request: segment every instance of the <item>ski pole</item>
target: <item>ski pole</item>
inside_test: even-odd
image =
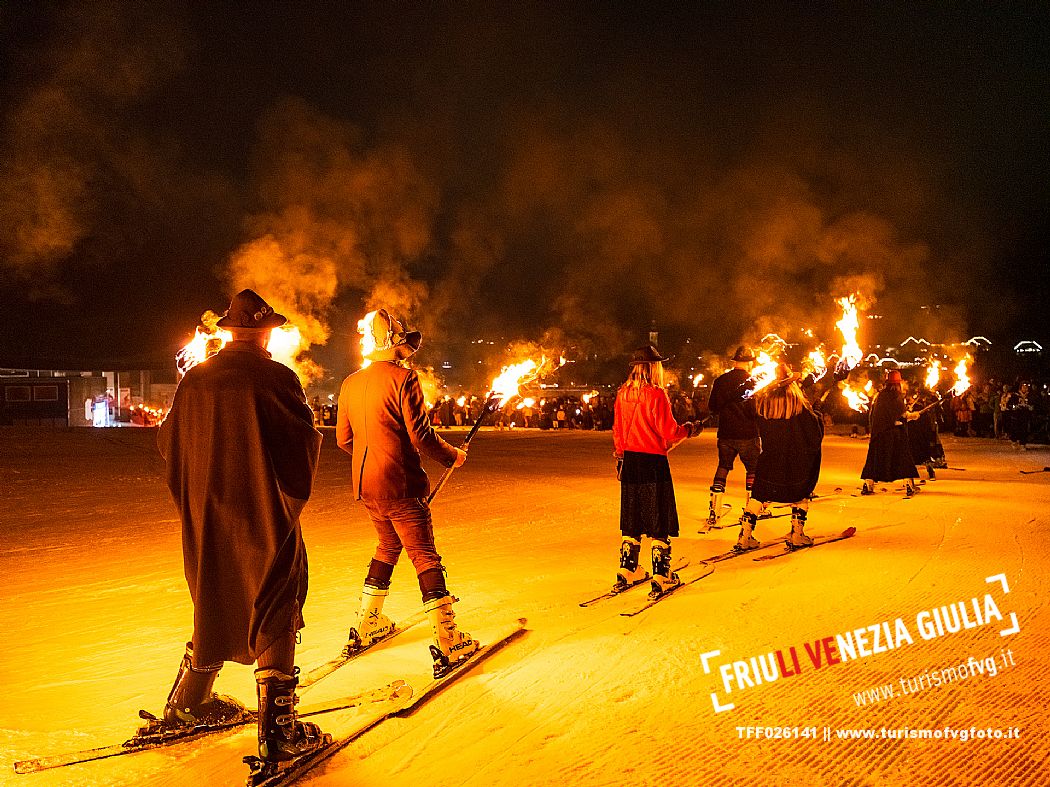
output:
[[[485,403],[479,416],[460,447],[461,449],[466,450],[469,444],[482,425],[487,416],[498,408],[501,401],[500,397],[494,396],[490,396]],[[430,504],[448,480],[455,468],[453,467],[447,467],[444,471],[427,498],[428,505]]]

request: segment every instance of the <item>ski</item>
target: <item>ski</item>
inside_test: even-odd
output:
[[[340,655],[320,665],[311,669],[300,679],[299,690],[304,691],[358,657],[387,643],[396,636],[420,623],[427,618],[425,612],[420,611],[405,618],[384,636],[376,640],[369,645],[358,649],[350,650],[349,645],[345,646]]]
[[[783,552],[755,557],[754,560],[759,561],[771,560],[781,558],[794,553],[805,551],[814,547],[850,538],[856,534],[856,528],[851,526],[838,535],[818,537],[814,538],[813,544],[803,547],[789,547]]]
[[[149,750],[198,739],[207,735],[255,723],[257,714],[249,709],[238,719],[216,724],[201,724],[177,730],[160,730],[155,723],[161,721],[149,711],[140,710],[140,717],[146,721],[145,733],[136,735],[123,743],[83,750],[71,753],[14,762],[15,773],[25,774]],[[386,686],[304,709],[299,712],[299,716],[310,716],[348,709],[368,704],[403,699],[411,695],[411,687],[402,680],[396,680]]]
[[[720,562],[745,555],[779,544],[785,543],[787,536],[782,536],[771,540],[763,542],[757,547],[747,550],[738,550],[734,549],[703,559],[700,563],[707,564]]]
[[[469,657],[453,666],[451,670],[438,678],[432,678],[426,686],[406,701],[373,714],[354,727],[349,733],[330,739],[319,748],[291,762],[269,766],[258,757],[248,756],[243,759],[251,771],[245,787],[282,787],[296,782],[312,770],[369,731],[390,718],[406,716],[448,686],[470,671],[474,666],[496,652],[523,632],[527,621],[523,617],[487,644],[482,646]]]
[[[682,579],[679,583],[657,595],[653,594],[657,591],[652,591],[646,601],[632,609],[619,612],[621,616],[630,617],[638,615],[671,595],[682,588],[691,585],[708,576],[714,572],[714,568],[705,566],[697,576],[691,577],[686,579]]]
[[[586,600],[579,603],[579,607],[589,607],[599,602],[622,594],[636,587],[651,582],[651,577],[647,574],[645,578],[632,583],[620,589],[611,590],[592,598]],[[672,571],[677,571],[687,567],[689,564],[689,559],[684,559],[675,563],[672,567]]]
[[[706,533],[713,529],[718,529],[722,528],[719,524],[723,517],[728,514],[732,507],[730,503],[722,503],[721,506],[722,510],[714,521],[709,518],[705,521],[702,527],[696,532],[701,533]]]

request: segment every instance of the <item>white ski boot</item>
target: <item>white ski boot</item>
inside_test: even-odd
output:
[[[613,592],[620,592],[632,586],[649,578],[648,572],[639,566],[640,540],[624,536],[621,544],[620,555],[620,565],[613,588]]]
[[[754,538],[752,534],[757,521],[757,515],[749,511],[745,510],[742,515],[740,521],[741,529],[739,534],[737,543],[732,548],[737,551],[745,551],[758,548],[762,544]]]
[[[343,650],[343,655],[348,656],[357,651],[367,647],[390,633],[394,627],[394,623],[389,617],[382,613],[383,605],[390,590],[374,587],[365,583],[362,593],[362,602],[356,625],[350,629],[347,644]]]
[[[807,511],[798,507],[792,507],[791,531],[787,537],[786,543],[791,548],[801,548],[813,545],[813,539],[804,533],[804,528],[808,514]]]
[[[670,542],[654,539],[651,546],[653,574],[650,597],[658,596],[666,592],[681,582],[679,576],[671,571],[671,547]]]
[[[478,642],[467,633],[460,631],[457,627],[452,605],[459,600],[450,595],[424,602],[424,609],[430,622],[436,643],[430,646],[430,651],[434,661],[434,678],[440,677],[446,673],[457,663],[468,657],[478,649]]]

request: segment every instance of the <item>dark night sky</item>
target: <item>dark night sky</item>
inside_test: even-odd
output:
[[[234,290],[251,285],[310,329],[325,364],[342,357],[353,323],[368,304],[387,303],[423,330],[432,347],[478,334],[556,340],[611,354],[637,343],[651,322],[717,352],[768,330],[807,326],[831,339],[835,297],[857,286],[882,316],[879,341],[896,342],[917,331],[939,340],[1050,338],[1046,327],[1050,110],[1050,15],[1045,4],[675,3],[662,12],[627,3],[257,3],[26,2],[1,5],[0,284],[4,307],[0,362],[169,358],[205,309],[222,310]]]

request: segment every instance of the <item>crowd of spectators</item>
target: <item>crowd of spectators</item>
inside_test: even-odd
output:
[[[1020,448],[1031,442],[1048,443],[1048,406],[1050,399],[1047,385],[1034,386],[1026,381],[1003,382],[991,379],[986,384],[973,386],[959,397],[949,391],[941,393],[942,401],[935,411],[940,432],[963,437],[984,437],[1008,440]],[[615,391],[524,398],[510,402],[492,416],[488,424],[498,429],[531,428],[546,430],[608,430],[612,428]],[[431,422],[438,427],[470,427],[476,422],[485,404],[484,397],[463,392],[457,396],[445,395],[430,407]],[[701,421],[712,427],[716,425],[707,408],[707,388],[699,388],[689,392],[673,387],[669,390],[673,415],[679,423]],[[868,413],[852,411],[844,401],[830,401],[824,415],[826,422],[854,426],[858,433],[867,429]],[[335,425],[336,406],[314,397],[311,403],[317,425]]]

